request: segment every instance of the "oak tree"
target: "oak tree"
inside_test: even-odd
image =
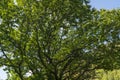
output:
[[[97,69],[103,69],[110,70],[114,69],[119,68],[119,62],[120,54],[119,56],[120,48],[119,46],[120,42],[120,26],[119,22],[120,10],[101,10],[99,11],[90,7],[88,0],[64,0],[66,1],[58,0],[1,0],[0,3],[0,55],[0,66],[6,66],[6,70],[11,74],[13,74],[21,80],[29,79],[32,80],[85,80],[94,77],[94,71]],[[29,77],[28,75],[29,72]]]

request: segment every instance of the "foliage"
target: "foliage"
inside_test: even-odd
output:
[[[107,71],[101,70],[97,70],[96,72],[97,76],[95,80],[119,80],[120,78],[120,70]]]
[[[64,0],[66,1],[58,0],[15,0],[17,1],[11,0],[1,0],[0,3],[3,6],[0,6],[0,15],[1,20],[0,27],[0,49],[2,54],[0,60],[1,66],[6,66],[6,70],[12,74],[14,74],[22,80],[28,79],[35,80],[84,80],[89,79],[94,77],[94,73],[96,69],[103,69],[110,70],[114,69],[119,68],[119,60],[120,56],[119,54],[120,50],[119,46],[120,42],[120,24],[119,18],[120,14],[120,10],[111,10],[113,11],[102,10],[98,11],[90,8],[89,1],[87,0]],[[31,72],[31,75],[27,78],[25,77],[28,72]]]

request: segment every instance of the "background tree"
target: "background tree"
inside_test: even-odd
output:
[[[1,23],[0,24],[0,43],[1,57],[0,64],[6,66],[6,70],[11,73],[9,74],[14,74],[22,80],[26,80],[26,74],[30,72],[32,73],[28,78],[32,80],[39,80],[39,79],[43,80],[47,79],[48,80],[82,80],[89,79],[94,77],[94,71],[97,69],[103,69],[110,70],[114,69],[119,68],[119,49],[118,45],[120,44],[119,39],[120,39],[119,16],[120,15],[119,10],[114,10],[110,11],[102,10],[98,11],[90,8],[89,2],[86,0],[68,0],[64,1],[58,0],[15,0],[17,1],[11,0],[1,0],[0,3],[3,6],[0,6]]]

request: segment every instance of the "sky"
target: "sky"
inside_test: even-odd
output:
[[[3,71],[3,68],[0,68],[0,80],[5,80],[7,77],[7,75],[5,71]]]
[[[91,6],[96,8],[99,9],[103,9],[101,8],[107,9],[111,10],[109,9],[115,9],[120,8],[120,0],[89,0],[91,1],[90,4]],[[6,73],[2,70],[4,68],[0,68],[0,80],[3,79],[1,80],[5,80],[7,77]]]
[[[90,0],[91,2],[89,3],[93,6],[91,7],[94,7],[98,9],[104,8],[105,9],[110,9],[108,10],[112,9],[116,9],[120,8],[120,0]]]

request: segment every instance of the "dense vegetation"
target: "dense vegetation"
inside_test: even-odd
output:
[[[5,70],[8,71],[8,75],[9,75],[8,79],[11,80],[86,80],[95,79],[97,75],[96,71],[102,69],[107,71],[110,70],[119,69],[120,67],[120,29],[120,10],[105,10],[103,9],[99,11],[95,9],[90,7],[88,0],[63,0],[65,1],[59,0],[1,0],[0,3],[0,60],[0,66],[6,66]]]

